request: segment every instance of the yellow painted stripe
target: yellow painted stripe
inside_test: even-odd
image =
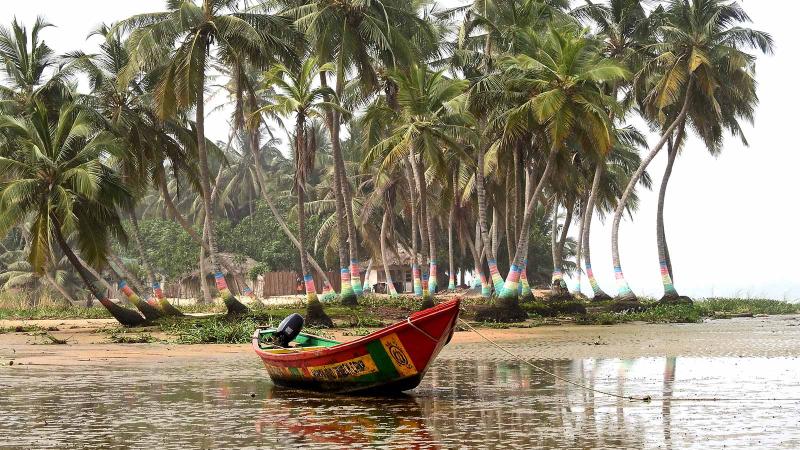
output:
[[[409,376],[417,374],[418,372],[411,358],[396,334],[393,333],[379,339],[390,358],[398,373],[402,376]]]

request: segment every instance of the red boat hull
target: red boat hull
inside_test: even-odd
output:
[[[317,350],[287,353],[274,353],[260,348],[257,330],[253,340],[254,349],[264,363],[271,378],[276,385],[338,393],[367,391],[374,392],[399,392],[416,388],[434,359],[451,338],[458,317],[460,301],[456,299],[413,314],[408,319],[353,341]]]

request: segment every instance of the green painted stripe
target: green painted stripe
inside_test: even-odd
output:
[[[296,367],[290,367],[289,369],[292,374],[299,377],[302,376],[302,372]]]
[[[390,379],[398,376],[398,373],[395,367],[380,341],[376,340],[366,345],[367,349],[380,371],[381,378],[386,379]]]

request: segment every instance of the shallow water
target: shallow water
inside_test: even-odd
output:
[[[400,399],[323,396],[273,388],[255,357],[246,355],[189,364],[166,362],[120,367],[0,367],[0,448],[80,448],[84,447],[185,448],[283,448],[287,447],[340,448],[380,447],[385,448],[718,448],[800,448],[800,358],[645,358],[632,360],[598,359],[538,361],[547,370],[612,393],[653,397],[650,403],[633,402],[593,393],[513,362],[441,360],[434,365],[420,387]],[[726,399],[721,401],[691,400],[712,397]]]

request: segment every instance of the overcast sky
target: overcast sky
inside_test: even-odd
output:
[[[760,105],[754,126],[744,127],[751,147],[745,148],[738,139],[727,139],[722,156],[712,158],[696,139],[690,139],[676,163],[668,191],[665,223],[674,269],[676,286],[680,292],[694,297],[727,296],[765,297],[794,300],[800,299],[800,277],[797,270],[800,245],[796,236],[800,225],[797,194],[800,175],[800,155],[797,136],[798,112],[792,108],[800,104],[800,90],[792,87],[799,67],[800,43],[794,18],[800,16],[800,2],[772,0],[745,0],[743,4],[754,20],[753,27],[769,32],[775,38],[777,49],[775,56],[759,58],[758,67]],[[99,39],[86,40],[87,34],[102,22],[110,22],[142,12],[162,10],[163,0],[83,0],[76,2],[57,0],[28,0],[23,2],[5,2],[3,21],[7,23],[14,16],[29,26],[37,15],[43,15],[56,26],[44,32],[45,41],[59,53],[79,49],[95,51]],[[624,273],[635,293],[660,297],[661,287],[655,239],[656,190],[641,193],[642,203],[633,221],[627,220],[621,225],[620,248]],[[616,292],[610,254],[610,225],[596,221],[592,229],[592,247],[593,267],[602,287],[611,295]],[[226,116],[218,114],[208,120],[207,131],[212,139],[225,140],[227,136]],[[657,189],[665,164],[665,155],[660,155],[649,168]],[[459,0],[446,0],[443,4],[457,4]],[[654,143],[658,138],[652,135],[649,142]]]

